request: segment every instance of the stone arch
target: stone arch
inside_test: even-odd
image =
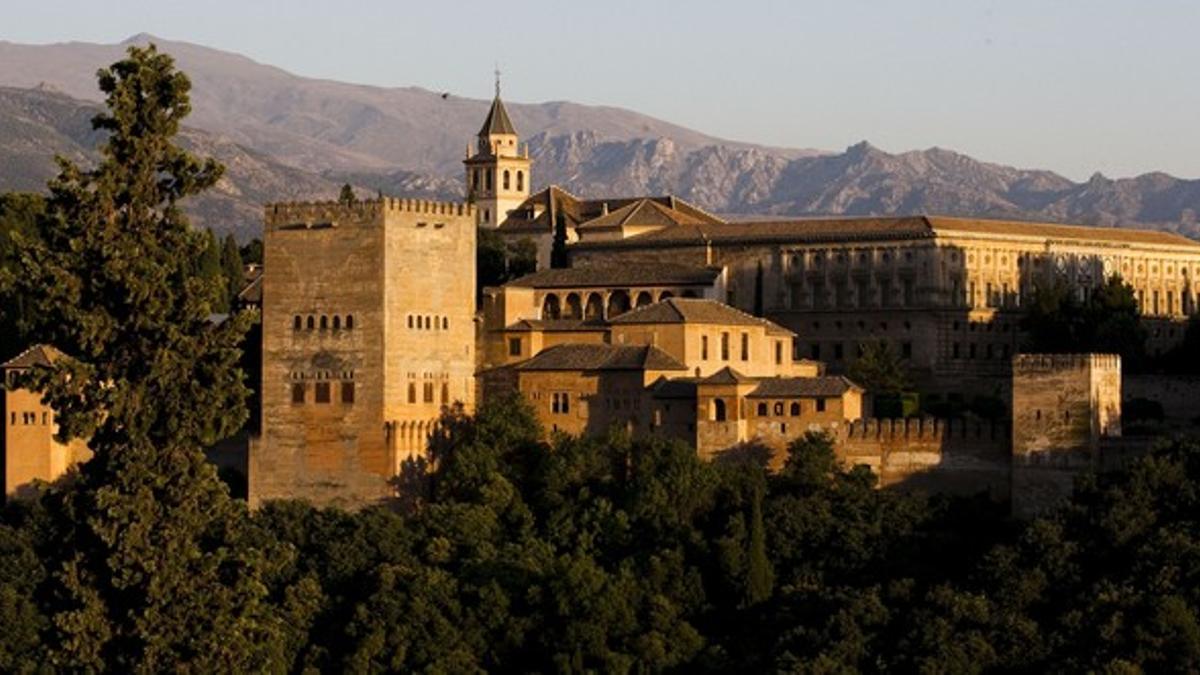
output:
[[[587,298],[584,310],[584,319],[604,319],[604,305],[603,300],[598,293],[590,293]]]
[[[548,293],[543,300],[542,313],[541,317],[543,320],[550,319],[557,319],[561,318],[561,303],[559,297],[553,293]]]
[[[320,317],[320,330],[324,330],[328,329],[328,318],[325,314]]]
[[[662,291],[658,297],[658,302],[664,301],[675,296],[671,291]]]
[[[302,319],[300,315],[295,315],[293,319],[293,330],[300,330],[302,327]]]
[[[565,305],[563,309],[563,318],[574,319],[579,319],[583,318],[583,311],[580,297],[578,293],[573,292],[566,295]]]
[[[624,290],[617,290],[610,293],[607,305],[607,317],[611,319],[630,310],[630,300],[629,293]]]
[[[637,294],[634,306],[640,308],[653,303],[653,297],[651,293],[647,291],[642,291]]]

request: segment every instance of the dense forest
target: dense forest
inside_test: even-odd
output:
[[[55,344],[66,356],[23,377],[58,411],[61,434],[89,438],[94,457],[29,501],[8,503],[0,514],[0,672],[191,672],[764,672],[1197,671],[1200,659],[1200,443],[1178,439],[1113,473],[1082,477],[1069,504],[1032,522],[1015,521],[988,498],[934,497],[878,489],[869,469],[839,465],[829,439],[814,433],[793,444],[780,473],[747,463],[703,463],[688,446],[650,439],[545,437],[529,407],[517,399],[489,401],[473,416],[450,410],[403,502],[351,513],[280,501],[252,511],[223,484],[202,450],[246,423],[248,391],[240,349],[257,316],[250,310],[212,321],[230,302],[234,253],[188,225],[177,203],[215,184],[222,167],[188,155],[171,141],[188,111],[188,81],[163,53],[132,47],[126,59],[99,73],[109,108],[94,123],[108,134],[99,165],[85,169],[64,161],[45,198],[9,198],[0,280],[5,324],[27,339]]]

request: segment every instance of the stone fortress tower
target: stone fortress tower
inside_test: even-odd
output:
[[[402,199],[384,199],[353,203],[286,203],[266,206],[264,229],[262,431],[250,448],[249,497],[252,506],[269,499],[304,498],[320,505],[362,506],[396,494],[396,476],[420,469],[405,462],[422,457],[443,407],[460,402],[470,411],[474,406],[475,208],[465,204]]]
[[[519,137],[500,98],[499,72],[497,72],[495,96],[488,114],[479,132],[474,155],[468,145],[465,165],[468,202],[476,207],[478,226],[496,228],[504,221],[510,211],[514,210],[530,196],[530,160],[527,146],[522,149],[519,145]]]

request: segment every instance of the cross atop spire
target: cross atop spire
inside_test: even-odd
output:
[[[498,99],[500,95],[500,83],[501,73],[497,63],[494,70],[495,78],[495,95]]]

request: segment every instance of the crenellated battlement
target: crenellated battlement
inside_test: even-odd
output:
[[[475,218],[476,206],[466,203],[404,198],[386,198],[365,200],[349,204],[336,201],[302,202],[282,202],[265,205],[264,220],[267,227],[327,224],[333,225],[338,222],[370,220],[389,213],[422,214]]]
[[[980,420],[923,418],[891,419],[867,418],[848,422],[838,427],[836,435],[838,441],[877,441],[886,443],[923,442],[940,442],[955,439],[1008,439],[1009,428],[1006,423]]]
[[[1026,374],[1045,373],[1088,368],[1107,370],[1120,370],[1121,364],[1120,356],[1115,354],[1016,354],[1012,360],[1013,375]]]

